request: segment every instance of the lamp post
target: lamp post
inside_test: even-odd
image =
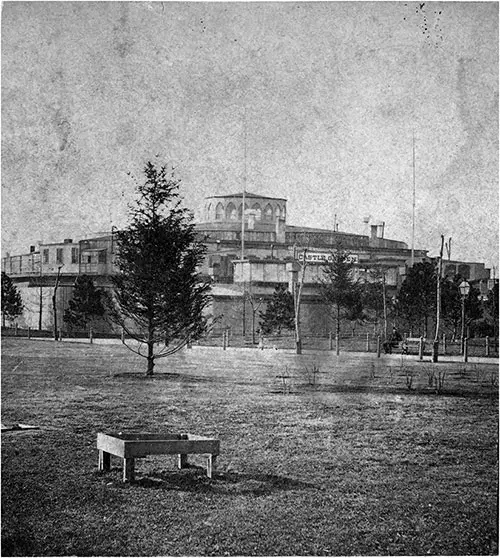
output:
[[[470,291],[470,284],[466,281],[462,281],[459,286],[461,296],[462,306],[462,321],[461,344],[461,354],[463,354],[464,350],[465,326],[465,301]]]

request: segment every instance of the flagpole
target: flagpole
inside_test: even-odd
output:
[[[412,135],[412,150],[413,182],[412,208],[412,227],[411,250],[411,265],[413,268],[414,262],[414,256],[415,234],[415,200],[416,196],[415,177],[415,136],[413,130]]]
[[[241,226],[241,260],[245,259],[244,258],[244,252],[245,244],[244,246],[245,223],[245,203],[246,199],[245,196],[246,192],[247,172],[247,128],[246,107],[245,105],[244,114],[244,165],[243,186],[242,203]]]

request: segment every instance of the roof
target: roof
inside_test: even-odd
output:
[[[368,238],[368,236],[359,234],[340,231],[336,231],[331,229],[327,229],[308,227],[299,226],[291,225],[286,225],[286,232],[293,232],[316,233],[323,233],[339,235],[361,237]]]
[[[284,198],[266,196],[254,194],[255,193],[245,192],[245,198],[254,198],[267,199],[271,200],[288,201]],[[206,199],[221,198],[243,198],[243,193],[241,192],[239,193],[223,195],[207,196]]]

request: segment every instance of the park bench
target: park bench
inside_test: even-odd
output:
[[[383,343],[383,349],[386,354],[392,354],[393,349],[400,349],[402,354],[419,354],[420,342],[420,338],[407,338],[402,341],[390,340]],[[422,353],[425,348],[425,340],[422,340]]]
[[[110,470],[110,459],[112,455],[123,458],[123,482],[133,482],[135,477],[135,459],[144,458],[149,455],[178,455],[178,469],[188,468],[187,454],[205,454],[207,458],[207,476],[211,478],[216,459],[220,451],[220,440],[189,434],[183,434],[165,433],[161,434],[141,433],[120,433],[109,434],[98,432],[97,441],[97,448],[99,452],[98,470]]]
[[[422,353],[425,349],[425,339],[421,338],[407,338],[401,342],[401,350],[403,354],[410,354],[414,353],[419,354],[420,346],[421,341],[422,343]]]
[[[382,346],[385,354],[392,354],[392,350],[397,348],[400,346],[400,342],[396,340],[388,339],[390,340],[385,341]]]

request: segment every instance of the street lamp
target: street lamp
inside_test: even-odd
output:
[[[462,281],[459,286],[461,296],[462,306],[462,322],[461,345],[461,352],[463,355],[464,349],[465,325],[465,301],[470,291],[470,284],[466,281]]]

